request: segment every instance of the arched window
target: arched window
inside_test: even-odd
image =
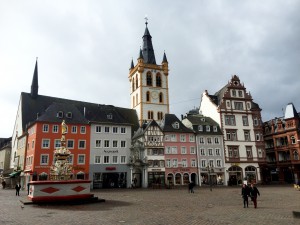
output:
[[[159,102],[162,103],[163,103],[163,93],[160,93],[159,96]]]
[[[294,136],[291,137],[291,142],[292,144],[296,144],[296,140]]]
[[[132,104],[134,108],[135,105],[135,97],[133,95]]]
[[[138,84],[138,76],[136,76],[136,87],[137,89],[139,85]]]
[[[136,105],[138,105],[138,94],[136,94]]]
[[[48,174],[44,172],[43,171],[40,175],[39,173],[39,180],[47,180],[48,178]]]
[[[253,166],[247,166],[245,169],[245,171],[252,171],[252,172],[256,171],[256,168]]]
[[[135,85],[134,87],[135,83],[135,79],[133,77],[132,82],[132,91],[135,91]]]
[[[151,72],[148,72],[147,75],[147,86],[152,86],[152,76]]]
[[[79,179],[84,180],[85,174],[81,171],[77,173],[76,178],[77,179]]]
[[[146,101],[149,102],[150,102],[150,92],[148,90],[146,93]]]
[[[158,73],[156,76],[156,85],[157,87],[161,87],[161,75]]]

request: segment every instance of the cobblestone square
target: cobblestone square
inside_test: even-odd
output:
[[[261,195],[258,199],[258,208],[254,209],[253,205],[250,200],[249,208],[243,208],[243,204],[240,187],[213,187],[212,191],[206,187],[201,187],[195,188],[195,194],[189,193],[186,188],[170,189],[110,189],[93,191],[94,195],[106,200],[106,202],[81,205],[46,205],[42,206],[36,205],[24,205],[19,201],[26,199],[27,191],[21,191],[21,196],[15,196],[15,191],[11,189],[0,190],[0,200],[1,204],[0,219],[0,225],[51,225],[55,224],[64,225],[74,225],[78,224],[91,225],[101,224],[112,225],[122,224],[133,225],[171,225],[176,224],[180,225],[207,224],[221,225],[240,224],[255,224],[259,225],[268,224],[300,224],[300,218],[293,218],[293,211],[300,211],[300,191],[296,190],[291,186],[258,186]]]

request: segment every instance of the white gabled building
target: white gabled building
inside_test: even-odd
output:
[[[202,95],[200,106],[200,113],[213,119],[220,125],[224,138],[225,164],[228,180],[227,179],[228,185],[235,185],[240,184],[246,179],[250,182],[255,182],[259,183],[261,181],[260,168],[261,167],[265,166],[265,150],[263,138],[263,133],[260,109],[258,105],[253,100],[250,94],[241,82],[238,76],[234,75],[228,83],[220,90],[213,95],[210,95],[206,90]]]

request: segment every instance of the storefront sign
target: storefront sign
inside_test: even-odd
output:
[[[161,171],[161,169],[151,169],[151,171]]]
[[[116,170],[116,167],[106,167],[106,170],[113,171],[111,170]]]
[[[34,168],[36,169],[45,168],[50,168],[50,166],[35,166]]]
[[[118,150],[104,150],[104,153],[118,153]]]
[[[84,172],[85,168],[84,167],[76,166],[74,166],[73,169],[76,170],[83,170]]]

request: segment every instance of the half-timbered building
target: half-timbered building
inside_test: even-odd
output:
[[[145,123],[141,126],[133,137],[132,141],[131,156],[131,160],[129,165],[132,170],[133,177],[132,178],[133,182],[139,183],[143,187],[160,187],[165,185],[165,160],[164,155],[163,134],[162,130],[155,120]]]

